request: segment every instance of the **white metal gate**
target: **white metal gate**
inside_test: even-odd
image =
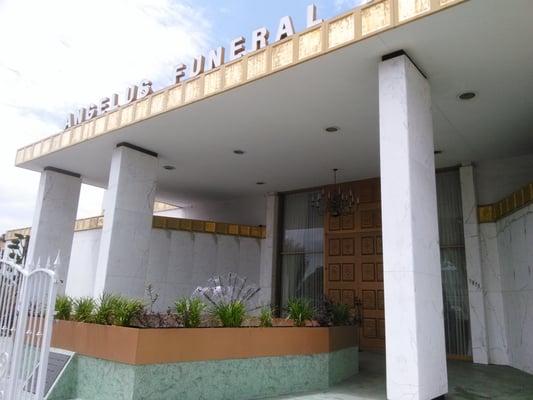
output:
[[[49,261],[46,266],[28,264],[24,267],[9,261],[0,261],[0,400],[42,400],[46,376],[57,287],[56,270],[59,263],[58,258],[52,266]]]

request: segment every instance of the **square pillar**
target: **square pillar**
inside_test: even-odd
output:
[[[157,154],[123,142],[117,146],[113,153],[108,186],[105,199],[104,222],[101,237],[95,280],[94,296],[98,297],[105,292],[122,294],[129,297],[144,298],[153,215],[153,208],[156,190],[156,181],[158,166]]]
[[[275,289],[277,262],[277,250],[279,210],[279,195],[276,193],[268,193],[266,201],[266,237],[262,240],[261,253],[260,278],[259,284],[261,289],[260,296],[260,305],[267,305],[275,304]]]
[[[405,53],[401,52],[385,57],[379,66],[380,159],[381,177],[384,271],[387,395],[388,400],[408,399],[413,400],[427,400],[439,398],[447,393],[447,376],[438,223],[430,87],[428,81]]]
[[[58,294],[64,294],[65,290],[71,253],[76,218],[82,181],[80,175],[51,167],[46,167],[41,174],[36,204],[31,231],[27,258],[27,262],[36,263],[40,258],[41,264],[46,263],[49,257],[52,263],[58,255],[60,264],[57,272],[59,277]]]
[[[467,275],[468,281],[468,293],[470,316],[470,325],[473,361],[482,364],[488,364],[488,343],[483,288],[480,236],[478,221],[477,202],[474,179],[474,170],[472,165],[460,167],[460,176],[464,232]]]

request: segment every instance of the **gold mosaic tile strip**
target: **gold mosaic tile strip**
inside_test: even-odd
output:
[[[281,68],[293,63],[294,43],[292,38],[286,41],[276,45],[272,49],[272,68],[273,70]]]
[[[510,195],[496,203],[487,205],[482,205],[478,207],[478,217],[480,223],[486,223],[495,222],[504,217],[509,215],[526,206],[533,203],[533,183],[530,184],[516,191]]]
[[[107,120],[107,129],[109,130],[113,130],[118,128],[119,127],[120,117],[120,109],[116,111],[112,112],[108,115]]]
[[[224,222],[207,221],[155,216],[153,222],[153,227],[159,229],[164,229],[207,233],[249,237],[258,238],[266,238],[266,228],[261,226],[253,226],[234,224],[222,223]]]
[[[220,93],[258,78],[263,77],[312,58],[323,55],[340,47],[365,39],[373,34],[409,23],[414,19],[432,14],[469,0],[375,0],[371,3],[360,6],[349,12],[302,32],[297,33],[284,41],[272,43],[266,48],[245,55],[239,59],[225,64],[216,71],[209,70],[197,77],[163,89],[133,103],[121,106],[98,119],[94,119],[72,129],[34,143],[17,151],[16,165],[20,165],[53,152],[116,130],[131,124],[146,120],[154,115],[172,110],[198,100]]]
[[[239,225],[234,224],[230,224],[228,227],[228,234],[231,235],[239,235]]]
[[[204,88],[204,94],[209,95],[217,92],[222,89],[222,72],[220,69],[209,73],[205,75]]]
[[[182,85],[180,85],[169,90],[167,108],[171,109],[175,108],[179,106],[183,103],[182,96],[183,92],[183,88]]]
[[[322,30],[323,29],[319,28],[303,34],[299,38],[299,47],[298,45],[299,52],[298,59],[303,59],[314,55],[319,53],[322,49]]]
[[[39,157],[41,152],[41,145],[42,144],[38,143],[33,146],[33,150],[32,157],[35,158]]]
[[[97,136],[104,133],[105,131],[107,119],[107,116],[102,116],[95,121],[94,135]]]
[[[210,233],[215,233],[216,231],[216,223],[214,222],[205,222],[204,225],[204,231]]]
[[[165,229],[167,226],[167,218],[158,216],[154,216],[153,218],[153,222],[152,227],[154,228]]]
[[[361,27],[362,35],[366,36],[386,28],[392,24],[392,12],[390,0],[386,0],[379,3],[374,4],[366,8],[361,11]]]
[[[61,148],[69,146],[71,139],[72,134],[72,130],[64,131],[61,137]]]
[[[95,121],[91,119],[91,121],[83,125],[82,126],[82,140],[86,140],[91,138],[93,136],[94,132]],[[55,151],[57,149],[56,148],[52,142],[52,147],[51,151]]]
[[[135,121],[138,121],[146,119],[150,114],[150,98],[147,98],[147,99],[140,101],[136,103],[135,114]]]
[[[265,74],[267,71],[267,50],[262,50],[264,51],[254,53],[254,54],[249,56],[247,60],[247,79],[249,80],[261,75]]]
[[[231,87],[239,84],[243,82],[243,63],[242,59],[240,60],[226,65],[224,69],[224,77],[225,87]]]
[[[165,91],[155,95],[152,99],[150,113],[152,115],[158,114],[165,111],[166,105],[167,95],[168,93],[169,92]]]
[[[399,0],[398,7],[399,21],[404,21],[430,11],[431,7],[430,0]]]
[[[133,121],[134,117],[134,105],[129,105],[129,106],[122,108],[120,126],[124,126],[129,124]]]
[[[266,231],[265,227],[223,223],[222,222],[206,221],[177,218],[154,216],[153,219],[152,227],[156,229],[163,229],[185,231],[191,231],[203,233],[208,233],[259,238],[266,238]],[[75,231],[81,231],[99,229],[103,228],[103,215],[89,218],[80,219],[75,222]],[[15,234],[31,235],[31,228],[24,228],[7,231],[6,235],[6,240],[11,240],[15,238]]]
[[[199,99],[202,95],[202,78],[195,78],[197,79],[187,81],[185,85],[185,102],[191,102]]]
[[[180,219],[179,222],[179,230],[191,231],[192,229],[192,220]]]
[[[72,133],[71,142],[73,144],[80,142],[82,138],[82,126],[79,126],[75,127]],[[45,152],[49,152],[49,148],[48,150]]]
[[[328,44],[329,48],[333,48],[338,46],[349,42],[355,39],[355,16],[352,14],[338,19],[334,21],[329,24],[328,33],[328,37],[329,39]]]

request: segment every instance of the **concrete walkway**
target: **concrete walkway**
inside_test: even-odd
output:
[[[533,400],[533,376],[509,367],[476,365],[469,362],[449,361],[448,366],[449,390],[447,400]],[[381,400],[386,399],[385,376],[385,362],[384,355],[365,352],[361,352],[360,357],[360,372],[358,376],[332,388],[326,391],[281,397],[275,399],[337,400]]]

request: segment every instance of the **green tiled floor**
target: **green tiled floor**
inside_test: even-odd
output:
[[[533,376],[509,367],[476,365],[468,362],[450,361],[448,365],[449,392],[447,400],[533,400]],[[386,399],[385,379],[385,360],[383,355],[363,352],[360,355],[360,374],[356,377],[334,387],[327,391],[280,397],[274,399],[341,400],[381,400]]]

